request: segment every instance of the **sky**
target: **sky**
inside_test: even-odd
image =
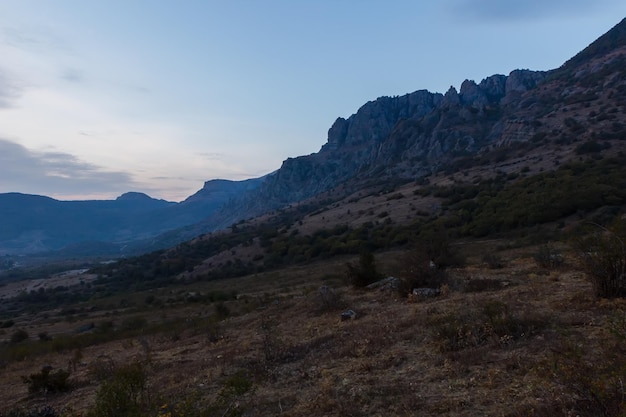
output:
[[[180,202],[197,191],[209,179],[241,180],[265,175],[279,168],[284,159],[317,152],[327,140],[327,131],[337,117],[347,118],[367,102],[382,96],[402,95],[421,89],[444,93],[452,86],[458,89],[465,79],[479,81],[493,74],[507,74],[516,69],[548,70],[556,68],[626,17],[626,3],[622,0],[386,0],[168,0],[0,0],[0,191],[45,195],[61,200],[112,199],[128,191],[143,192],[155,198]]]

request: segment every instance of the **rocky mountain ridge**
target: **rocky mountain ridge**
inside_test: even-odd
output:
[[[225,227],[235,221],[257,215],[341,187],[346,195],[357,189],[363,180],[372,178],[410,181],[434,172],[459,159],[483,154],[533,140],[540,142],[547,138],[560,143],[571,142],[573,134],[580,140],[598,140],[598,133],[606,134],[618,128],[605,126],[604,120],[597,120],[597,115],[612,103],[620,105],[619,94],[624,87],[626,52],[626,18],[617,25],[559,68],[550,71],[514,70],[507,75],[497,74],[486,78],[479,83],[465,79],[458,92],[453,86],[444,94],[420,90],[402,96],[378,98],[363,105],[357,112],[346,119],[339,116],[329,129],[327,141],[318,153],[289,159],[257,189],[232,202],[222,211],[218,211],[209,223],[215,228]],[[564,115],[572,104],[585,107],[576,114]],[[592,129],[590,124],[600,123],[601,129]]]
[[[225,228],[237,222],[323,194],[332,192],[336,200],[345,197],[372,183],[410,182],[442,170],[457,170],[478,165],[492,167],[493,172],[510,158],[518,158],[532,148],[537,153],[557,148],[562,149],[553,166],[575,156],[574,147],[586,143],[610,146],[610,140],[621,140],[626,133],[624,112],[626,107],[626,19],[559,68],[550,71],[514,70],[507,75],[495,74],[479,82],[465,80],[458,91],[453,86],[444,94],[420,90],[402,96],[378,98],[365,104],[348,118],[338,117],[328,131],[327,141],[317,153],[285,160],[280,169],[259,179],[240,182],[217,180],[207,182],[201,190],[181,203],[160,210],[133,223],[135,238],[147,238],[141,245],[144,249],[155,249],[191,239],[197,235]],[[130,195],[120,200],[147,201],[144,196]],[[26,230],[30,233],[39,231],[32,228]],[[145,228],[139,234],[138,224]]]

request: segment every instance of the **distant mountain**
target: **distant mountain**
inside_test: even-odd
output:
[[[69,247],[75,252],[78,248],[84,254],[121,254],[120,249],[129,246],[139,250],[150,241],[149,248],[154,249],[153,238],[168,231],[197,223],[209,216],[217,209],[231,199],[258,186],[263,179],[255,179],[243,181],[214,180],[206,182],[202,190],[180,203],[154,199],[145,194],[136,192],[125,193],[114,200],[70,201],[60,201],[47,197],[14,193],[0,194],[0,254],[24,254],[57,251]],[[67,248],[64,253],[71,252]]]

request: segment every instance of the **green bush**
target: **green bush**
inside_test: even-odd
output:
[[[626,297],[626,223],[621,219],[609,229],[601,227],[589,236],[575,242],[577,256],[583,269],[593,285],[596,296],[605,298]]]
[[[501,269],[505,266],[501,258],[496,254],[492,253],[488,253],[483,256],[482,261],[487,264],[490,269]]]
[[[143,364],[135,362],[117,369],[111,379],[103,383],[96,395],[95,405],[87,417],[142,417],[147,416],[146,410],[150,408],[147,400],[146,389],[147,376]]]
[[[16,323],[12,320],[7,320],[0,323],[0,328],[7,328],[11,327]]]
[[[357,288],[362,288],[381,279],[383,275],[378,272],[373,253],[367,251],[363,251],[360,256],[358,266],[351,263],[346,264],[347,270],[347,281],[353,286]]]
[[[402,281],[397,290],[406,297],[414,288],[440,288],[442,284],[447,284],[446,268],[454,266],[459,266],[463,265],[465,261],[462,255],[451,244],[450,240],[445,234],[438,232],[433,232],[423,235],[413,249],[406,253],[403,258],[400,274]]]
[[[546,244],[539,247],[538,251],[533,255],[535,261],[540,267],[553,269],[562,266],[564,261],[561,253],[549,244]]]
[[[479,309],[465,309],[429,318],[429,322],[434,332],[435,339],[438,343],[441,352],[454,352],[476,347],[489,343],[502,346],[533,335],[539,330],[547,326],[548,322],[545,318],[532,313],[524,312],[512,313],[508,305],[496,300],[485,302]]]
[[[24,341],[29,339],[29,335],[26,331],[22,329],[17,329],[12,335],[10,339],[11,344],[16,344]]]
[[[28,385],[28,389],[31,394],[38,393],[49,393],[69,391],[71,387],[68,381],[70,374],[69,372],[62,369],[59,369],[52,373],[52,366],[44,366],[40,373],[32,374],[27,377],[22,377],[23,382]]]

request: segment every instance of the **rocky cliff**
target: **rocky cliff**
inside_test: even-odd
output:
[[[477,83],[472,80],[463,81],[458,92],[453,86],[444,94],[421,90],[399,97],[381,97],[367,103],[347,119],[340,117],[330,127],[326,143],[318,153],[289,159],[258,188],[232,203],[214,218],[214,227],[224,227],[232,222],[314,196],[342,185],[346,193],[351,191],[349,184],[361,178],[397,178],[410,180],[434,171],[460,157],[480,154],[499,147],[546,137],[555,141],[566,140],[574,128],[580,139],[592,140],[588,111],[571,116],[565,121],[560,113],[567,112],[567,103],[578,102],[590,109],[591,101],[607,96],[602,87],[610,85],[615,89],[622,85],[626,39],[626,19],[560,68],[550,71],[515,70],[506,75],[493,75]]]

